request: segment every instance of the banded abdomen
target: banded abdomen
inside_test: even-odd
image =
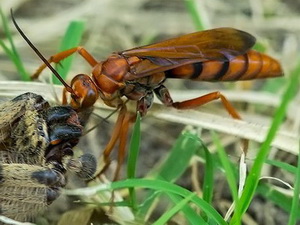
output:
[[[189,79],[203,81],[229,81],[246,80],[275,77],[282,76],[283,72],[281,67],[278,61],[269,56],[254,50],[251,50],[246,53],[238,56],[230,60],[226,61],[215,61],[213,60],[185,65],[169,70],[165,72],[167,78]]]

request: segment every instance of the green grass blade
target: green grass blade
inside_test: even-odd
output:
[[[196,28],[196,29],[200,31],[205,29],[205,26],[200,14],[199,13],[197,10],[196,4],[195,0],[185,0],[185,3],[187,10],[189,13],[193,21]]]
[[[267,48],[265,44],[261,42],[256,42],[254,46],[253,47],[254,50],[264,53],[266,52]]]
[[[137,162],[138,154],[139,154],[140,142],[141,135],[140,128],[140,118],[141,118],[139,113],[137,113],[136,121],[133,127],[133,130],[130,142],[130,146],[129,147],[130,151],[128,153],[128,157],[127,176],[129,178],[134,178],[135,176]]]
[[[105,191],[121,189],[133,187],[136,188],[146,188],[155,190],[167,193],[170,193],[179,196],[183,198],[187,198],[192,195],[192,192],[179,186],[166,181],[160,180],[138,179],[129,179],[127,180],[119,181],[108,184],[104,184],[92,187],[85,188],[81,188],[74,190],[65,190],[64,193],[71,195],[84,195],[88,196],[93,195]],[[214,220],[216,224],[223,225],[227,225],[227,224],[222,217],[212,206],[202,199],[197,196],[193,195],[190,201],[202,210],[210,219]]]
[[[157,180],[135,179],[133,180],[129,180],[117,182],[115,182],[111,184],[111,188],[114,189],[133,187],[137,188],[138,187],[150,188],[151,189],[158,190],[175,194],[180,196],[184,198],[186,198],[192,194],[192,192],[188,191],[188,190],[176,185],[170,183],[165,181]],[[227,224],[219,213],[210,205],[207,202],[196,196],[193,196],[191,200],[195,205],[203,210],[209,218],[211,218],[216,221],[217,224]]]
[[[31,79],[30,78],[23,65],[23,63],[15,46],[12,37],[12,35],[8,27],[8,22],[2,11],[1,6],[0,8],[0,15],[2,23],[2,25],[5,37],[8,39],[10,46],[10,48],[5,45],[3,41],[0,41],[0,44],[1,46],[4,50],[7,55],[15,65],[19,74],[20,74],[21,80],[25,81],[29,81]]]
[[[298,217],[299,219],[299,203],[300,185],[300,158],[298,154],[297,172],[295,177],[294,194],[293,198],[291,211],[288,225],[292,225],[296,224],[297,220]],[[300,142],[299,144],[299,152],[300,150]]]
[[[181,208],[182,213],[184,214],[186,218],[189,223],[189,224],[194,225],[203,224],[207,224],[205,220],[199,215],[197,214],[195,210],[188,205],[186,205]],[[182,199],[182,198],[170,193],[166,193],[171,200],[176,204],[179,204]]]
[[[172,148],[168,157],[164,163],[157,172],[156,177],[156,178],[168,181],[173,182],[181,176],[185,170],[189,167],[189,163],[191,159],[192,156],[195,155],[196,150],[197,150],[201,147],[201,143],[199,139],[197,134],[194,134],[188,131],[186,131],[182,133],[182,134],[176,142],[173,148]]]
[[[156,179],[164,180],[169,182],[173,182],[179,178],[182,174],[188,167],[191,158],[195,153],[201,146],[201,143],[197,134],[194,134],[188,131],[183,131],[179,138],[177,139],[168,156],[160,168],[153,171],[149,173]],[[139,210],[137,214],[141,217],[147,214],[147,212],[150,208],[153,202],[157,196],[151,190],[146,197],[147,201],[143,203]]]
[[[127,172],[127,176],[130,180],[130,178],[135,178],[135,175],[137,162],[140,146],[140,139],[141,135],[140,128],[140,115],[141,114],[137,113],[136,121],[134,125],[132,134],[130,144],[128,155]],[[137,207],[136,200],[136,196],[134,188],[130,188],[129,191],[131,202],[131,204],[134,211]]]
[[[265,162],[270,165],[272,165],[282,169],[293,174],[296,174],[297,172],[297,168],[294,166],[287,163],[274,160],[267,159]]]
[[[13,61],[15,60],[13,55],[10,49],[5,45],[4,41],[0,40],[0,45],[3,49],[6,54],[11,60],[11,61],[15,62]]]
[[[84,30],[84,22],[82,21],[72,21],[69,25],[60,46],[59,51],[59,52],[78,46],[81,40]],[[74,56],[72,55],[66,58],[67,59],[62,60],[60,64],[56,66],[56,69],[63,79],[66,79],[66,77],[71,67],[73,60]],[[61,84],[61,83],[53,74],[53,83],[56,84]]]
[[[154,225],[163,225],[167,223],[173,216],[184,208],[196,194],[197,193],[191,193],[190,195],[180,201],[172,208],[166,212],[158,219],[152,224]],[[204,220],[203,222],[205,222]]]
[[[231,224],[236,224],[240,223],[242,215],[244,214],[249,206],[252,199],[254,195],[256,187],[257,187],[262,167],[265,161],[270,150],[270,146],[285,116],[288,104],[294,96],[297,91],[299,87],[300,71],[300,62],[292,72],[289,78],[289,82],[282,97],[281,103],[277,110],[276,109],[275,115],[265,141],[262,144],[252,168],[249,173],[248,178],[247,176],[245,187],[243,193],[239,202],[236,206],[236,210],[231,221]]]
[[[211,154],[207,148],[204,144],[202,144],[204,152],[205,152],[205,169],[203,185],[203,199],[211,205],[213,193],[214,187],[214,163],[213,158]]]
[[[291,197],[285,194],[278,191],[271,186],[262,182],[258,185],[256,192],[271,201],[286,212],[290,212],[291,211],[292,199]],[[275,166],[289,172],[293,174],[296,174],[296,167],[293,166],[286,163],[268,159],[266,162],[267,163],[271,165]],[[224,171],[224,168],[216,154],[211,154],[212,160],[214,164],[214,168],[219,168]],[[238,171],[236,166],[234,172],[237,180],[237,177]],[[206,161],[205,155],[201,154],[201,158]],[[298,212],[299,218],[300,216],[300,208]],[[207,172],[206,170],[205,175],[206,177]],[[205,189],[203,187],[203,193]]]
[[[274,79],[270,79],[266,81],[261,89],[261,91],[265,91],[271,93],[277,93],[281,90],[284,85],[286,85],[286,83],[287,79],[279,77],[279,78]]]
[[[213,139],[215,145],[216,145],[219,157],[224,169],[228,184],[230,188],[233,199],[235,203],[238,201],[238,197],[237,182],[235,176],[235,174],[227,155],[216,133],[215,132],[211,132]]]
[[[260,182],[257,188],[257,194],[259,194],[275,204],[279,207],[285,211],[289,213],[291,212],[292,200],[293,199],[289,196],[275,189],[271,185],[267,184],[264,182]],[[300,210],[298,206],[297,213],[297,218],[299,218],[300,216]]]

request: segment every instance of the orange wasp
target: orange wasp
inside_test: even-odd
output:
[[[187,109],[194,108],[215,100],[220,99],[225,108],[232,117],[241,120],[240,116],[221,92],[213,92],[190,100],[174,103],[168,91],[163,82],[168,78],[190,79],[200,81],[234,81],[276,77],[284,75],[279,62],[267,55],[251,49],[255,43],[255,38],[248,33],[232,28],[220,28],[197,32],[153,44],[114,53],[103,61],[97,61],[84,47],[76,47],[51,56],[47,61],[30,42],[19,28],[17,28],[24,38],[44,62],[32,76],[35,80],[45,68],[49,67],[65,86],[63,93],[63,104],[69,104],[79,112],[92,107],[99,97],[109,106],[121,109],[111,138],[104,151],[104,158],[108,163],[110,154],[117,141],[119,141],[118,167],[116,173],[117,177],[124,158],[126,141],[129,125],[133,122],[135,117],[127,111],[125,103],[122,97],[135,101],[137,105],[136,111],[142,115],[146,114],[153,102],[154,93],[164,105],[180,109]],[[75,53],[79,53],[92,67],[91,76],[84,74],[78,74],[72,80],[70,86],[66,84],[49,63],[57,63]],[[67,97],[68,93],[72,94],[69,101]]]

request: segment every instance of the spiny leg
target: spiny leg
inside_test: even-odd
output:
[[[98,63],[90,53],[84,48],[80,46],[77,47],[63,51],[52,56],[48,59],[48,62],[51,63],[59,63],[59,62],[75,53],[77,53],[79,54],[93,67]],[[31,77],[31,79],[37,79],[42,71],[47,67],[46,64],[42,64],[37,70]]]

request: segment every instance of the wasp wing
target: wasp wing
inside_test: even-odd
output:
[[[232,28],[218,28],[214,29],[187,34],[179,37],[163,41],[158,43],[135,48],[118,53],[126,57],[135,56],[143,58],[153,57],[173,59],[187,59],[196,58],[206,60],[210,59],[213,60],[223,60],[225,55],[227,59],[231,57],[243,54],[255,44],[255,37],[246,32]]]
[[[243,31],[232,28],[218,28],[209,30],[202,31],[185,35],[157,43],[136,48],[118,53],[126,57],[136,56],[142,59],[141,61],[133,65],[131,69],[131,74],[126,75],[128,80],[129,80],[169,70],[183,65],[211,60],[223,61],[227,61],[232,59],[239,55],[246,53],[255,43],[255,37]]]

